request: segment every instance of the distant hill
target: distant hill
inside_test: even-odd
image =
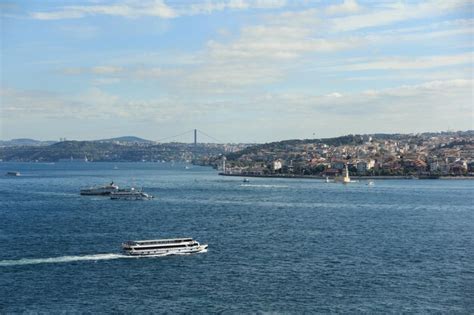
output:
[[[232,160],[237,159],[243,155],[252,154],[256,154],[262,151],[288,151],[290,147],[305,144],[325,144],[330,146],[353,145],[357,145],[362,143],[368,140],[369,135],[349,135],[345,136],[337,137],[333,138],[313,139],[296,139],[286,140],[256,145],[248,147],[240,151],[229,154],[226,155],[227,159]]]
[[[17,139],[6,140],[4,141],[0,140],[0,146],[6,146],[4,147],[11,146],[45,146],[53,144],[57,142],[58,141],[42,141],[33,139],[25,138],[19,138]]]
[[[102,142],[115,142],[134,143],[153,143],[154,141],[149,140],[133,136],[124,136],[120,137],[116,137],[114,138],[97,140],[97,141]]]
[[[26,138],[21,138],[17,139],[5,140],[0,140],[0,147],[26,146],[46,146],[58,143],[61,143],[57,141],[44,141]],[[103,143],[117,143],[131,144],[135,143],[136,144],[153,144],[156,142],[149,140],[133,136],[122,136],[124,137],[119,137],[107,139],[95,140],[90,141],[93,142],[95,141]],[[61,142],[67,142],[66,140]]]
[[[367,141],[371,138],[382,140],[392,140],[411,139],[411,141],[419,141],[420,137],[428,137],[445,136],[447,135],[461,137],[470,137],[474,136],[474,130],[468,130],[465,131],[428,132],[417,134],[402,134],[398,133],[394,134],[377,133],[373,134],[353,135],[347,135],[333,138],[309,139],[298,139],[284,140],[275,142],[253,145],[234,153],[226,154],[227,160],[236,160],[245,155],[265,154],[265,152],[290,152],[294,146],[316,144],[325,144],[332,147],[348,145],[352,146],[359,145]],[[466,142],[461,143],[462,144],[470,144]]]
[[[90,161],[118,162],[123,161],[135,162],[146,161],[199,161],[196,163],[205,163],[212,158],[217,157],[225,153],[226,145],[211,145],[201,144],[167,143],[163,144],[128,142],[116,142],[112,141],[63,141],[47,146],[13,146],[0,148],[0,160],[5,161],[30,162],[32,161],[45,162],[54,162],[63,160],[80,161],[84,161],[86,157]]]

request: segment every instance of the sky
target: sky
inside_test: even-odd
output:
[[[132,135],[154,140],[171,137],[195,128],[223,142],[242,142],[249,143],[373,133],[413,133],[434,131],[474,129],[473,69],[474,25],[474,2],[466,0],[388,1],[344,0],[340,1],[294,0],[230,0],[16,1],[0,1],[1,30],[0,95],[0,139],[29,138],[44,140],[72,139],[87,140]],[[192,142],[192,133],[169,140]],[[205,137],[199,141],[215,142]]]

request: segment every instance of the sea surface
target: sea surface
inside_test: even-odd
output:
[[[345,185],[305,179],[251,178],[248,184],[237,177],[221,177],[211,168],[160,163],[50,163],[0,163],[0,313],[304,313],[387,313],[474,313],[474,180],[380,180],[370,187],[366,181]],[[166,238],[192,237],[209,246],[208,252],[193,255],[146,258],[127,258],[120,253],[120,244],[127,240]],[[156,199],[148,201],[129,201],[111,200],[106,197],[80,196],[78,189],[112,182],[122,186],[134,186],[154,195]],[[21,171],[21,177],[2,176],[8,171]]]

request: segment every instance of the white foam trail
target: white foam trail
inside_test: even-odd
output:
[[[0,261],[0,267],[5,266],[31,265],[33,264],[56,263],[63,263],[81,261],[87,261],[108,260],[126,258],[134,258],[126,255],[118,254],[94,254],[96,255],[72,256],[66,256],[46,258],[25,258],[17,260],[4,260]]]
[[[101,254],[78,256],[65,256],[46,258],[25,258],[17,260],[4,260],[0,261],[0,267],[12,266],[29,265],[39,264],[54,263],[64,263],[80,261],[93,261],[104,260],[125,259],[130,258],[134,259],[141,258],[162,257],[176,255],[180,255],[193,254],[191,253],[169,253],[156,255],[138,256],[133,256],[121,254],[111,254]],[[197,253],[206,253],[208,249],[205,249]]]
[[[288,188],[288,186],[284,185],[277,185],[259,184],[242,184],[239,186],[246,187],[255,187],[272,188]]]

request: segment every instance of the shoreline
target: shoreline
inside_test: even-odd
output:
[[[392,176],[388,176],[351,176],[351,179],[358,180],[398,180],[402,179],[405,180],[417,180],[421,179],[438,180],[474,180],[474,176],[420,176],[422,177],[414,176],[402,176],[396,175]],[[221,176],[240,177],[267,178],[278,178],[301,179],[318,179],[325,180],[327,176],[309,175],[293,175],[285,174],[281,175],[277,174],[259,175],[253,174],[230,174],[221,172],[217,174]],[[329,177],[329,179],[334,179],[334,177]]]

